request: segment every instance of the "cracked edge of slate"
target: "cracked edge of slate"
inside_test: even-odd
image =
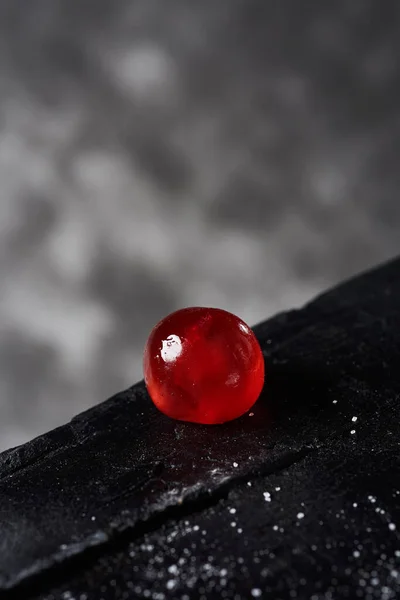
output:
[[[104,529],[89,535],[83,540],[74,544],[69,544],[68,548],[36,561],[28,568],[21,570],[17,576],[0,581],[0,598],[9,598],[10,592],[19,600],[24,597],[25,591],[30,595],[32,584],[40,593],[42,578],[49,577],[57,582],[57,574],[61,572],[64,577],[78,564],[80,568],[89,566],[108,549],[112,550],[117,549],[128,543],[133,542],[145,535],[155,531],[172,521],[178,521],[216,506],[220,501],[226,499],[230,493],[250,480],[257,480],[281,473],[306,459],[311,455],[323,450],[327,441],[331,439],[339,439],[348,430],[344,427],[323,437],[315,438],[312,443],[304,444],[297,448],[287,448],[278,456],[265,463],[246,470],[235,476],[228,476],[221,481],[213,491],[192,486],[189,493],[181,495],[182,501],[165,501],[165,495],[161,502],[153,504],[151,510],[134,520],[124,513],[124,523],[117,522],[123,513],[116,514],[111,521],[108,530]]]
[[[305,445],[295,450],[289,450],[269,463],[257,468],[248,470],[239,475],[225,479],[213,491],[192,489],[182,502],[165,503],[161,505],[154,505],[152,511],[133,522],[128,519],[122,524],[111,523],[108,531],[103,530],[89,536],[81,542],[69,546],[67,550],[60,551],[47,558],[35,561],[30,567],[19,572],[17,576],[4,581],[0,583],[0,598],[8,597],[11,592],[16,593],[19,600],[26,590],[30,594],[32,584],[40,588],[42,578],[54,575],[62,571],[63,575],[71,569],[79,562],[80,567],[91,562],[108,548],[114,548],[136,540],[146,534],[157,530],[172,520],[177,521],[215,506],[222,500],[227,498],[232,491],[248,481],[277,474],[282,472],[305,459],[311,454],[318,451],[322,444]],[[118,519],[117,514],[114,521]]]

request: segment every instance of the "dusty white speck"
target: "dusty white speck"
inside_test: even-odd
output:
[[[356,433],[356,431],[355,430],[351,430],[350,433],[351,435],[352,433],[352,435]]]
[[[276,492],[277,491],[280,491],[281,489],[281,487],[277,486],[279,487],[275,487]]]
[[[176,581],[171,579],[172,580],[168,580],[166,584],[167,589],[171,590],[175,587],[176,583]]]
[[[250,417],[254,416],[254,414],[255,413],[251,412],[249,414]]]
[[[371,495],[370,496],[369,494],[368,499],[371,503],[375,503],[376,501],[376,497],[375,497]]]
[[[238,463],[237,462],[233,462],[233,467],[236,468],[238,467]]]
[[[357,508],[358,504],[357,503],[353,503],[353,507],[356,508]]]
[[[220,575],[221,577],[225,577],[226,576],[228,572],[227,569],[223,568],[222,570],[221,568]]]
[[[244,531],[243,530],[242,528],[238,528],[237,532],[240,534]]]
[[[395,556],[398,558],[400,558],[400,550],[396,550],[395,552]]]
[[[96,519],[95,515],[94,517],[93,515],[91,518],[92,521],[95,521]]]
[[[357,421],[357,417],[355,416],[352,417],[352,422],[356,422]]]
[[[196,525],[193,527],[193,531],[198,531],[200,529],[199,525]]]
[[[253,484],[249,481],[248,483],[247,481],[247,486],[251,487],[252,485]]]
[[[276,525],[274,525],[273,528],[274,531],[277,531],[278,530],[278,526]]]
[[[236,512],[236,508],[230,508],[229,510],[230,514],[235,514]]]
[[[303,514],[305,513],[300,512],[297,514],[297,518],[299,519],[303,519],[305,515]]]
[[[178,573],[178,569],[177,565],[173,564],[175,565],[171,565],[168,567],[168,571],[170,574],[177,575]]]
[[[396,525],[393,523],[389,523],[389,525],[388,526],[391,531],[397,530],[396,529]]]
[[[253,588],[251,591],[251,593],[252,597],[257,598],[261,597],[261,595],[262,593],[260,588]]]
[[[237,385],[240,379],[240,375],[238,373],[232,372],[228,377],[226,381],[226,385],[234,387]]]
[[[231,527],[236,527],[236,522],[233,521],[230,523]]]
[[[356,558],[360,557],[360,552],[357,550],[356,549],[353,553],[353,556]]]
[[[263,495],[266,502],[271,502],[271,494],[268,492],[263,492]]]
[[[337,400],[333,400],[333,402],[331,403],[336,404],[337,402]]]

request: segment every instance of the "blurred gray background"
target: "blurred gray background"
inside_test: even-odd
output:
[[[399,1],[320,0],[0,0],[0,272],[0,449],[16,445],[56,425],[141,378],[141,352],[151,326],[168,312],[186,305],[210,305],[230,309],[252,324],[286,308],[299,306],[325,288],[400,252],[400,70],[400,5]]]

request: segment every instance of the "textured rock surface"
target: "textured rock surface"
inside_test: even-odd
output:
[[[0,1],[0,449],[11,447],[60,424],[86,408],[141,378],[141,351],[152,325],[174,309],[197,304],[224,307],[251,323],[302,304],[328,286],[399,253],[400,205],[398,198],[400,183],[400,4],[398,0],[167,0],[34,0],[4,0]]]
[[[399,475],[400,407],[400,259],[330,291],[301,310],[283,314],[255,328],[267,361],[267,382],[265,391],[251,414],[223,426],[207,427],[171,421],[155,410],[141,384],[78,416],[69,424],[25,445],[0,455],[0,585],[6,597],[87,600],[134,598],[168,599],[248,598],[297,598],[318,600],[336,598],[394,599],[400,592],[400,479]]]

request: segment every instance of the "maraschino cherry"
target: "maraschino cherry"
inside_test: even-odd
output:
[[[144,356],[144,374],[147,388],[152,400],[159,410],[171,418],[205,424],[217,424],[229,421],[242,415],[251,408],[258,398],[264,383],[264,361],[260,346],[252,330],[238,317],[223,310],[212,308],[185,308],[166,317],[152,331],[146,345]]]

